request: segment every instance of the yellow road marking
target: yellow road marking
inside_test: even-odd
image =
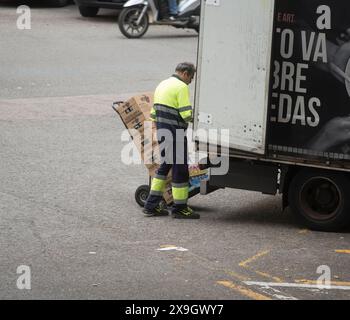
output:
[[[239,266],[254,272],[259,275],[267,278],[272,279],[277,282],[281,282],[285,281],[277,277],[275,277],[265,272],[260,272],[262,271],[252,269],[248,264],[249,264],[254,261],[255,261],[259,258],[266,255],[271,251],[269,250],[264,250],[266,251],[262,251],[250,258],[246,260],[239,263]]]
[[[350,250],[335,250],[336,253],[341,253],[350,254]]]
[[[189,254],[201,265],[208,269],[221,272],[225,272],[225,273],[238,281],[242,281],[242,282],[250,280],[250,278],[246,276],[237,273],[229,269],[215,266],[211,261],[207,259],[196,254],[190,252]],[[252,299],[259,300],[272,300],[271,298],[258,293],[254,291],[239,285],[235,284],[231,281],[217,281],[217,283],[224,286],[234,290],[241,294],[241,295],[246,296]]]
[[[232,276],[232,277],[242,281],[248,281],[251,279],[247,277],[236,273],[230,270],[225,270],[227,269],[223,270],[229,275]]]
[[[205,258],[191,252],[189,252],[188,255],[193,257],[197,262],[199,264],[207,269],[215,271],[223,272],[241,281],[246,281],[250,280],[250,278],[243,275],[241,275],[231,270],[224,267],[217,266],[211,261]]]
[[[270,274],[258,271],[254,271],[258,274],[264,277],[272,279],[276,281],[277,282],[283,282],[285,281],[277,277],[271,276]]]
[[[253,261],[254,261],[261,257],[262,256],[263,256],[269,253],[270,251],[271,250],[268,250],[260,252],[259,253],[252,257],[246,260],[239,263],[239,266],[243,267],[247,267],[247,265]]]
[[[303,229],[298,232],[300,234],[305,234],[309,232],[309,230],[307,229]]]
[[[233,283],[234,282],[228,281],[217,281],[217,283],[221,285],[231,289],[245,296],[255,300],[272,300],[271,298],[261,294],[257,293],[252,290],[248,289],[244,287]]]

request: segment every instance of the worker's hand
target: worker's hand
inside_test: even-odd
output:
[[[314,150],[321,151],[326,151],[331,148],[350,141],[350,116],[346,117],[338,117],[331,120],[323,127],[315,137],[309,144],[309,147]]]

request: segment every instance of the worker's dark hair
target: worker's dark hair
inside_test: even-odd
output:
[[[186,62],[183,62],[178,64],[175,71],[178,72],[182,73],[185,72],[189,73],[190,75],[194,75],[196,71],[196,66],[195,68],[194,64]]]

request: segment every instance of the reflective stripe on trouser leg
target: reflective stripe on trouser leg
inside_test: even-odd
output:
[[[148,210],[152,210],[155,209],[163,198],[163,193],[166,186],[166,178],[171,168],[171,165],[167,165],[166,163],[163,163],[157,171],[156,175],[155,176],[152,180],[150,193],[147,199],[144,207]]]
[[[189,186],[188,182],[186,183],[172,183],[172,193],[175,205],[183,205],[185,208],[187,204],[189,190]]]
[[[162,196],[165,190],[166,184],[166,176],[156,175],[152,180],[150,194],[151,195],[163,197]]]
[[[159,204],[163,197],[163,192],[164,194],[166,184],[166,180],[164,179],[159,179],[160,175],[152,179],[150,194],[149,195],[144,206],[145,209],[150,210],[154,210]]]

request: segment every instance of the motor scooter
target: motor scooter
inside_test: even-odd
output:
[[[171,20],[167,18],[168,9],[166,0],[129,0],[124,5],[118,20],[119,28],[123,35],[129,38],[140,38],[146,33],[150,24],[159,25],[170,25],[179,28],[188,28],[193,29],[199,32],[200,0],[180,0],[178,7],[178,14],[175,20]]]

